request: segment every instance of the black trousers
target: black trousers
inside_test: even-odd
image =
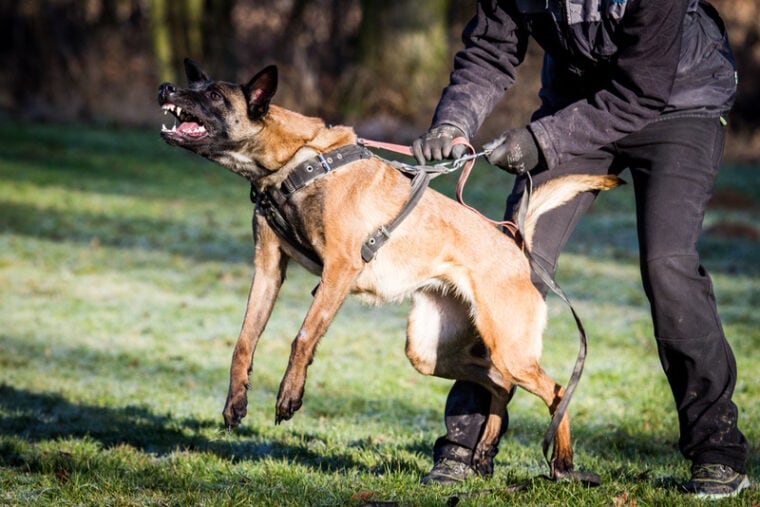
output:
[[[732,401],[736,378],[735,359],[723,331],[716,307],[711,281],[698,256],[696,244],[701,231],[704,214],[719,168],[725,137],[724,127],[719,118],[686,116],[662,119],[612,145],[570,161],[550,171],[538,171],[532,176],[536,186],[552,178],[568,174],[617,174],[629,167],[633,179],[642,282],[650,304],[659,356],[674,397],[680,428],[679,449],[686,458],[698,464],[717,463],[728,465],[740,472],[746,471],[747,442],[737,426],[737,408]],[[450,391],[445,410],[446,434],[435,442],[434,457],[469,462],[487,416],[490,395],[482,386],[457,381]],[[559,254],[581,217],[597,196],[589,191],[541,217],[534,232],[533,255],[553,275]],[[506,204],[509,217],[524,189],[524,181],[518,179]],[[534,282],[545,295],[548,290],[535,278]]]

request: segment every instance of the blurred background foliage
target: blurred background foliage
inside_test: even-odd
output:
[[[361,134],[409,143],[426,128],[449,71],[454,53],[459,47],[461,30],[474,11],[475,0],[183,0],[0,0],[0,115],[36,121],[81,122],[112,125],[159,126],[155,96],[157,84],[163,80],[183,81],[181,62],[186,55],[195,58],[217,79],[244,81],[266,64],[277,63],[282,76],[277,102],[310,115],[322,116],[330,123],[352,123]],[[760,161],[760,0],[713,0],[727,23],[740,71],[740,91],[731,121],[727,159],[736,162]],[[536,104],[541,51],[532,44],[516,85],[479,133],[480,143],[505,128],[526,122]]]

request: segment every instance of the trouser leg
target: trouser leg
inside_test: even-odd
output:
[[[710,463],[726,464],[740,472],[745,472],[747,444],[737,425],[738,411],[732,400],[736,377],[736,366],[733,354],[724,334],[716,306],[711,280],[700,261],[696,246],[701,230],[705,210],[718,172],[724,137],[723,127],[716,118],[683,118],[659,122],[622,142],[620,147],[630,159],[636,197],[642,280],[650,303],[659,355],[676,403],[680,429],[679,448],[685,457],[699,464]]]
[[[452,387],[447,398],[445,413],[446,434],[437,439],[434,448],[434,463],[443,458],[470,464],[472,460],[473,451],[478,442],[489,413],[490,399],[490,392],[480,385],[464,381],[456,381]],[[505,412],[502,424],[502,433],[508,428],[508,416]]]

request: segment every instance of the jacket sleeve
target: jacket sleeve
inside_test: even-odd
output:
[[[549,168],[576,156],[584,154],[616,141],[631,133],[639,130],[658,116],[667,103],[673,86],[679,61],[683,26],[688,0],[640,0],[629,4],[632,11],[627,12],[621,23],[621,34],[617,62],[611,68],[610,79],[604,87],[587,99],[576,102],[553,114],[532,122],[529,126],[540,147]]]
[[[495,0],[478,0],[476,14],[466,27],[462,35],[465,48],[456,54],[449,84],[443,91],[432,122],[433,127],[443,124],[450,124],[458,127],[470,137],[474,135],[504,93],[515,81],[515,69],[524,58],[527,45],[527,32],[516,22],[516,18]]]

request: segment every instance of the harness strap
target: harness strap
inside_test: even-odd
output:
[[[372,157],[372,153],[367,149],[357,145],[347,145],[313,157],[296,166],[285,179],[278,189],[267,189],[260,192],[251,182],[251,200],[255,205],[255,213],[262,214],[276,234],[301,254],[317,265],[322,266],[322,260],[313,249],[299,235],[284,216],[283,208],[290,195],[333,170],[355,161]],[[254,236],[256,232],[254,219]]]
[[[251,200],[255,205],[255,212],[263,216],[278,236],[307,258],[319,266],[324,264],[312,247],[300,238],[297,232],[286,219],[282,209],[291,195],[332,171],[344,165],[375,156],[362,144],[344,146],[323,154],[321,153],[301,163],[290,172],[278,189],[267,189],[261,192],[251,183]],[[364,262],[370,262],[385,242],[389,239],[391,234],[411,212],[421,198],[430,181],[430,175],[424,171],[417,171],[412,179],[410,196],[394,220],[378,229],[365,240],[361,248],[361,255]],[[254,237],[256,234],[256,223],[254,219]]]
[[[257,223],[254,215],[258,214],[264,217],[277,235],[294,248],[301,254],[317,265],[322,267],[322,261],[314,250],[303,242],[297,235],[284,216],[281,210],[272,196],[269,191],[258,191],[252,183],[251,186],[250,197],[254,205],[253,233],[255,241],[257,234]]]
[[[404,205],[395,219],[389,223],[381,227],[367,238],[363,244],[361,250],[362,260],[367,263],[374,259],[377,252],[385,243],[389,239],[391,234],[411,212],[419,202],[430,180],[430,176],[427,172],[418,171],[412,180],[410,197]]]
[[[320,154],[301,163],[293,169],[280,186],[280,192],[286,197],[306,186],[315,180],[325,175],[331,171],[339,167],[359,160],[372,158],[373,154],[363,146],[359,145],[347,145],[333,150],[324,154]]]

